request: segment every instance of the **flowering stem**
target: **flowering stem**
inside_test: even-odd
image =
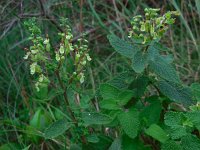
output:
[[[64,91],[63,95],[67,106],[67,111],[69,112],[72,119],[76,127],[78,127],[78,122],[74,114],[69,105],[69,100],[68,100],[66,88],[64,86],[62,81],[58,70],[55,72],[57,78],[58,78],[59,83],[61,87]],[[83,134],[81,137],[82,141],[82,143],[86,144],[87,142],[86,138]]]
[[[61,80],[60,75],[58,71],[55,72],[57,78],[58,78],[59,83],[61,87],[64,91],[63,95],[67,106],[67,109],[71,116],[73,121],[77,127],[77,121],[73,112],[70,108],[69,105],[69,101],[67,97],[67,94],[66,89],[63,84]]]

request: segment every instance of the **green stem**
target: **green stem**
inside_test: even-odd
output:
[[[70,114],[71,117],[76,127],[78,127],[78,122],[73,112],[70,107],[68,98],[67,93],[67,91],[65,87],[64,86],[59,73],[59,71],[58,69],[55,73],[58,79],[59,83],[61,87],[64,91],[63,95],[67,106],[67,110]],[[86,138],[83,134],[81,137],[82,143],[86,144],[87,142]]]
[[[63,95],[67,106],[67,111],[69,112],[72,119],[76,126],[78,126],[78,125],[77,121],[73,112],[70,108],[69,104],[69,100],[68,100],[66,88],[64,86],[62,81],[60,77],[59,71],[56,71],[56,75],[58,79],[59,83],[61,87],[64,91]]]

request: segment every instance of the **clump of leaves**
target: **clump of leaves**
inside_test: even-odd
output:
[[[159,14],[160,9],[155,9],[149,8],[144,10],[146,15],[143,18],[141,15],[135,16],[131,22],[132,26],[132,30],[129,33],[129,41],[123,40],[113,34],[109,35],[108,38],[113,48],[119,53],[128,58],[134,73],[134,77],[131,83],[125,88],[121,89],[120,87],[113,84],[104,84],[100,89],[103,99],[99,106],[115,118],[114,124],[119,126],[120,138],[120,142],[117,143],[124,149],[131,146],[134,150],[134,146],[142,144],[144,148],[140,147],[140,149],[161,149],[165,150],[172,149],[190,149],[188,145],[192,146],[194,150],[200,149],[199,130],[199,123],[198,114],[199,112],[197,100],[192,95],[195,91],[196,84],[192,89],[182,84],[178,74],[174,67],[172,55],[165,55],[169,48],[167,48],[159,42],[171,24],[175,22],[174,16],[178,15],[178,12],[174,11],[170,11],[161,16]],[[124,134],[133,140],[126,145],[123,145],[124,140]],[[134,143],[134,140],[138,140],[142,143]]]
[[[49,112],[54,115],[54,123],[51,119],[47,122],[48,126],[42,122],[41,116],[45,119],[46,113],[39,109],[30,122],[39,130],[43,139],[63,139],[68,141],[66,145],[68,149],[93,149],[97,150],[112,149],[118,149],[122,150],[135,149],[139,150],[156,149],[169,150],[167,149],[187,150],[192,149],[196,150],[200,149],[199,131],[200,127],[198,95],[197,82],[190,87],[183,85],[175,68],[173,62],[171,55],[166,55],[168,49],[159,42],[162,37],[169,27],[176,20],[173,16],[179,13],[172,11],[168,12],[161,16],[159,14],[159,9],[145,8],[145,17],[139,16],[134,17],[132,23],[132,30],[129,35],[129,41],[123,40],[113,34],[108,36],[109,42],[116,51],[127,58],[131,67],[126,70],[132,70],[123,73],[107,83],[101,84],[97,94],[92,96],[84,95],[79,85],[84,81],[84,69],[87,62],[91,60],[88,51],[87,40],[81,39],[76,43],[72,42],[73,36],[68,25],[64,24],[62,25],[65,29],[65,33],[59,33],[60,39],[60,43],[56,46],[52,46],[51,41],[48,37],[42,38],[41,33],[34,20],[27,24],[31,33],[30,39],[33,44],[27,51],[25,58],[29,61],[31,74],[35,77],[36,94],[39,99],[50,103],[57,98],[65,101],[66,108],[66,112],[56,108],[54,113],[50,108]],[[90,104],[95,96],[99,98],[99,105],[100,111]],[[40,119],[36,118],[40,115]],[[38,124],[37,120],[41,121]]]

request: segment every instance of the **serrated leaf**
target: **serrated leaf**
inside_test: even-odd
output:
[[[135,91],[135,95],[133,96],[138,97],[144,96],[143,95],[144,93],[147,88],[149,82],[149,78],[145,76],[141,76],[137,78],[130,84],[129,89],[133,89]]]
[[[178,103],[185,104],[183,105],[189,106],[193,103],[192,99],[192,95],[190,89],[186,87],[184,87],[180,85],[178,85],[174,83],[164,81],[160,81],[158,85],[158,87],[163,94],[173,101],[177,102]]]
[[[181,144],[183,148],[183,150],[200,150],[200,139],[193,135],[188,135],[184,137],[181,139]]]
[[[44,134],[45,138],[49,139],[54,138],[60,135],[61,135],[67,130],[71,127],[71,124],[70,124],[64,119],[60,120],[58,120],[50,125],[45,131]]]
[[[184,114],[186,118],[187,117],[188,120],[192,122],[192,124],[194,124],[197,129],[200,130],[200,111],[196,111],[192,112],[186,112],[188,113]]]
[[[156,56],[160,55],[159,54],[159,50],[154,47],[154,45],[150,45],[147,50],[147,56],[149,61],[152,60],[150,61],[154,61]]]
[[[110,123],[112,120],[113,119],[109,116],[104,114],[93,112],[83,112],[82,114],[82,118],[84,122],[84,123],[86,126],[89,125],[101,125]]]
[[[171,139],[175,140],[176,139],[180,139],[182,137],[187,135],[186,128],[187,127],[181,126],[177,126],[179,125],[171,127],[169,131],[170,133]]]
[[[176,71],[172,65],[168,63],[165,59],[162,58],[164,57],[159,56],[155,56],[154,60],[152,61],[150,61],[149,66],[150,64],[150,69],[156,74],[162,78],[168,81],[170,81],[176,83],[180,83],[180,79],[176,72]]]
[[[147,55],[142,53],[142,51],[138,51],[133,57],[132,62],[132,66],[133,70],[137,73],[142,73],[146,67],[148,63],[148,59]]]
[[[190,86],[192,91],[193,96],[196,101],[200,101],[200,84],[198,83],[194,83]]]
[[[118,104],[122,106],[127,104],[131,98],[132,98],[134,94],[133,91],[129,90],[125,90],[121,92],[120,92],[117,99],[118,99]]]
[[[184,121],[186,120],[182,112],[174,112],[170,111],[172,112],[167,112],[165,115],[164,119],[164,123],[168,126],[170,126],[169,132],[172,139],[179,139],[184,136],[187,135],[186,126],[183,125]]]
[[[182,150],[182,147],[177,143],[174,141],[170,140],[168,141],[163,144],[162,143],[161,150]]]
[[[147,126],[150,126],[151,124],[155,124],[159,121],[160,117],[160,114],[162,109],[160,101],[158,99],[154,99],[156,100],[149,105],[150,106],[145,107],[141,113],[140,114],[140,119],[144,121]]]
[[[173,61],[173,55],[169,54],[170,55],[160,55],[159,53],[160,49],[154,45],[150,45],[148,49],[148,54],[147,52],[148,56],[148,60],[151,61],[155,62],[157,58],[157,57],[161,57],[161,59],[162,59],[168,64],[172,63]]]
[[[101,84],[100,87],[100,92],[103,98],[106,99],[116,99],[120,91],[119,89],[109,84]]]
[[[139,112],[137,110],[133,109],[129,110],[128,112],[124,112],[118,115],[118,119],[122,127],[122,128],[127,135],[131,138],[135,138],[137,136],[139,128],[140,123],[139,120]]]
[[[168,126],[172,127],[182,125],[182,124],[184,120],[184,118],[182,117],[184,117],[182,112],[174,112],[170,111],[170,112],[165,113],[164,119],[164,123]]]
[[[163,58],[161,59],[165,59],[163,60],[169,64],[173,62],[173,55],[169,54],[170,55],[166,55],[160,56]]]
[[[120,109],[119,105],[117,104],[116,100],[111,99],[107,99],[100,102],[100,107],[104,109],[111,110],[116,110]]]
[[[133,96],[135,94],[132,91],[128,90],[120,90],[122,91],[115,95],[115,98],[111,99],[104,99],[104,100],[100,102],[100,107],[104,109],[113,110],[117,110],[121,109],[121,106],[126,105]]]
[[[135,76],[136,75],[130,72],[124,72],[116,76],[110,81],[108,83],[113,86],[118,88],[119,89],[126,89],[132,81],[134,78]]]
[[[160,43],[158,42],[154,42],[153,46],[160,51],[168,51],[170,49]]]
[[[108,150],[122,150],[121,141],[122,143],[121,138],[117,137],[118,138],[115,138]]]
[[[115,50],[122,55],[128,57],[128,58],[132,58],[139,49],[137,46],[134,46],[127,42],[121,39],[115,35],[108,35],[108,38],[110,43]]]
[[[145,133],[150,136],[159,141],[162,143],[163,143],[169,139],[169,138],[166,132],[159,126],[155,124],[152,124],[146,131],[145,129]]]

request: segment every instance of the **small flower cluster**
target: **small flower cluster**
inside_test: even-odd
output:
[[[176,16],[180,14],[176,11],[170,11],[166,13],[162,16],[159,16],[158,11],[159,13],[160,9],[147,8],[143,11],[145,11],[145,16],[144,18],[140,15],[135,16],[131,22],[132,28],[132,29],[129,33],[129,38],[143,39],[142,45],[143,44],[147,43],[153,40],[160,40],[160,39],[167,30],[168,30],[169,26],[175,22],[175,18],[172,16]]]
[[[72,42],[73,36],[71,30],[71,29],[67,24],[65,27],[66,30],[65,33],[59,33],[57,34],[61,37],[61,41],[58,51],[55,52],[56,61],[58,61],[58,62],[65,59],[66,57],[70,52],[70,51],[74,51],[74,49],[71,40]]]
[[[91,59],[88,53],[89,49],[88,48],[88,42],[85,38],[84,40],[84,33],[81,39],[80,37],[77,41],[77,43],[72,43],[73,37],[71,29],[67,24],[67,20],[66,19],[62,19],[62,24],[60,25],[66,29],[65,33],[59,33],[59,36],[61,36],[61,43],[59,49],[56,53],[56,59],[58,62],[65,59],[70,52],[73,52],[75,57],[74,60],[75,70],[73,73],[73,77],[78,80],[82,83],[84,82],[84,78],[85,78],[84,74],[84,70],[83,70],[88,61],[91,61]]]
[[[84,78],[85,78],[84,74],[84,70],[83,70],[88,61],[91,61],[91,59],[88,53],[89,49],[88,48],[88,42],[85,38],[84,40],[84,34],[83,37],[78,39],[76,44],[72,43],[73,37],[73,35],[70,26],[66,24],[68,20],[62,17],[60,26],[64,28],[65,28],[65,33],[59,33],[59,35],[61,38],[61,43],[59,49],[56,53],[56,59],[58,62],[63,60],[67,57],[70,52],[73,52],[75,57],[74,60],[75,70],[73,73],[73,77],[78,80],[82,83],[84,82]]]
[[[73,41],[73,37],[71,29],[68,25],[67,26],[65,21],[64,23],[60,25],[66,29],[63,33],[59,33],[57,34],[61,37],[61,41],[59,45],[59,48],[55,50],[53,54],[50,52],[51,48],[50,41],[48,37],[44,38],[42,38],[41,34],[41,30],[37,27],[35,19],[34,19],[25,23],[31,33],[30,38],[33,44],[27,52],[25,56],[24,55],[24,59],[29,59],[30,63],[30,71],[31,75],[36,75],[38,79],[35,84],[37,91],[39,91],[39,87],[44,84],[48,84],[49,80],[45,74],[46,70],[50,66],[56,66],[58,67],[53,67],[52,71],[56,71],[65,61],[63,60],[70,59],[74,60],[74,65],[75,70],[72,72],[70,77],[72,77],[79,81],[81,83],[83,83],[85,78],[84,73],[84,68],[87,63],[87,62],[91,61],[91,59],[88,53],[89,49],[88,48],[88,41],[83,38],[78,39],[77,43],[75,44],[71,41]]]
[[[49,40],[48,38],[44,39],[41,36],[41,30],[37,27],[35,23],[35,19],[33,17],[33,19],[27,22],[25,22],[25,24],[28,28],[28,29],[31,34],[29,38],[29,40],[31,40],[33,44],[27,51],[26,56],[25,54],[24,59],[29,59],[31,64],[30,65],[30,74],[32,75],[36,74],[38,75],[37,77],[38,79],[35,84],[37,91],[39,91],[39,86],[40,86],[49,82],[48,78],[43,74],[45,74],[43,68],[45,66],[46,62],[48,59],[46,55],[46,51],[50,51],[50,45]]]
[[[85,75],[84,77],[83,69],[87,63],[87,62],[91,61],[91,58],[89,54],[88,53],[89,49],[88,48],[88,41],[82,38],[80,38],[79,40],[78,38],[78,43],[74,46],[75,50],[75,60],[76,72],[72,73],[77,76],[77,79],[81,82],[79,83],[83,83],[84,81]]]

